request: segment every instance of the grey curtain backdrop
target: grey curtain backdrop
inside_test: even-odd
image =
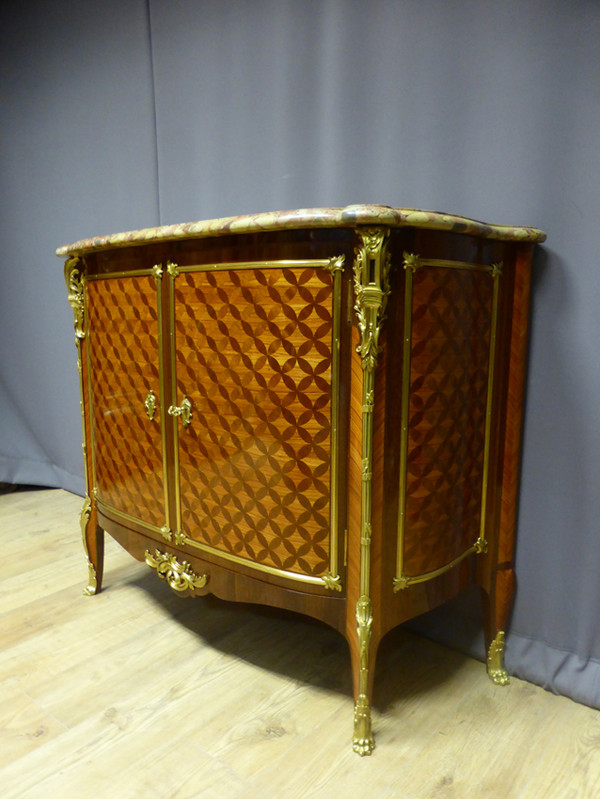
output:
[[[536,259],[517,562],[519,585],[506,658],[511,672],[600,708],[600,558],[599,533],[600,413],[600,277],[597,235],[600,201],[600,4],[595,0],[368,0],[54,0],[50,3],[23,0],[0,10],[1,191],[0,330],[0,481],[55,486],[82,493],[81,427],[71,312],[55,247],[79,238],[135,228],[265,210],[370,202],[448,211],[495,223],[530,224],[548,231],[548,241]],[[444,641],[483,655],[472,603],[456,603],[420,621],[420,628]]]

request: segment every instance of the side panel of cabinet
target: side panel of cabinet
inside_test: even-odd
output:
[[[163,457],[163,443],[161,417],[160,306],[156,279],[150,274],[139,276],[109,277],[88,280],[86,290],[88,320],[89,380],[93,451],[93,490],[100,507],[114,515],[132,519],[146,527],[160,530],[167,525]]]
[[[410,255],[405,263],[406,285],[405,294],[403,378],[403,415],[400,460],[400,498],[397,587],[431,578],[454,565],[471,552],[483,552],[486,547],[484,518],[487,487],[490,428],[493,400],[491,389],[495,343],[497,282],[500,278],[500,267],[449,261],[429,260]]]
[[[339,300],[335,289],[341,275],[307,263],[298,267],[184,269],[173,279],[173,305],[175,382],[173,391],[179,404],[187,396],[192,406],[191,422],[178,424],[179,528],[188,543],[268,573],[298,578],[337,587],[337,488],[335,484],[338,399],[336,393],[339,340]]]

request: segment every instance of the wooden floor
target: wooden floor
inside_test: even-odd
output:
[[[307,619],[271,610],[225,603],[210,597],[192,600],[179,598],[145,566],[135,561],[107,536],[105,590],[95,598],[82,596],[86,575],[78,522],[81,499],[62,490],[17,492],[0,495],[0,793],[1,797],[184,799],[188,797],[284,799],[315,797],[377,799],[513,799],[596,799],[600,794],[600,713],[515,679],[507,689],[493,686],[482,664],[401,630],[393,631],[380,648],[374,721],[377,746],[371,758],[360,758],[351,751],[352,704],[348,647],[339,634]]]

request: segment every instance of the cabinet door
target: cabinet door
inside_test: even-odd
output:
[[[88,278],[86,290],[88,323],[89,371],[88,379],[93,433],[93,479],[95,495],[100,509],[110,514],[133,519],[144,526],[159,530],[166,526],[161,407],[159,296],[156,279],[151,273],[113,277]]]
[[[173,308],[175,381],[173,392],[179,404],[185,396],[192,404],[191,423],[178,425],[178,451],[179,531],[190,544],[266,573],[273,573],[340,590],[337,569],[338,532],[336,471],[337,447],[337,398],[339,327],[339,283],[342,275],[326,262],[261,263],[206,269],[195,267],[180,270],[174,280]]]
[[[406,264],[406,294],[404,344],[403,438],[400,456],[401,472],[397,586],[402,587],[434,577],[455,565],[466,556],[486,550],[486,507],[490,433],[493,403],[492,395],[500,265],[484,265],[410,257]]]

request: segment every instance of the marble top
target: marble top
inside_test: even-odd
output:
[[[137,245],[145,243],[171,241],[189,238],[202,238],[234,234],[240,234],[291,229],[351,227],[358,225],[383,225],[393,227],[413,227],[462,233],[482,238],[508,241],[538,243],[546,240],[546,234],[535,228],[520,226],[492,225],[455,215],[415,209],[395,208],[382,205],[351,205],[344,208],[319,208],[261,213],[155,227],[86,239],[58,248],[56,252],[58,256],[77,255],[104,249]]]

